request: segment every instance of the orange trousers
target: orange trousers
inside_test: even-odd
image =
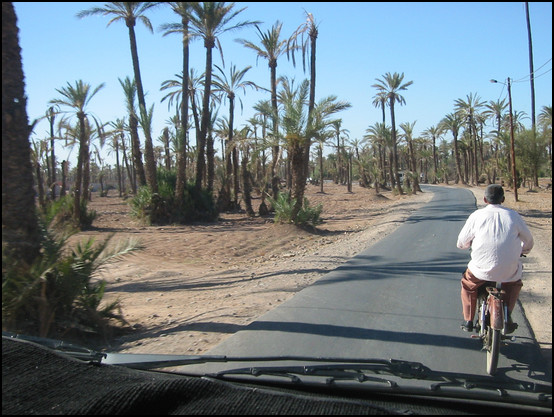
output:
[[[476,305],[479,287],[488,283],[488,281],[484,281],[476,278],[468,268],[462,275],[461,284],[461,297],[464,320],[467,321],[473,321],[476,309]],[[502,288],[506,294],[504,298],[507,304],[509,314],[513,311],[521,289],[523,285],[522,280],[517,280],[519,281],[502,283]]]

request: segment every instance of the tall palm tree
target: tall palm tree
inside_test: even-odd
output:
[[[531,28],[529,12],[529,3],[524,1],[525,7],[528,38],[529,57],[530,75],[531,101],[531,113],[532,129],[535,135],[536,131],[535,103],[535,94],[534,81],[535,77],[534,73],[533,54]]]
[[[145,101],[145,96],[141,78],[135,30],[137,20],[141,21],[152,34],[153,32],[152,24],[149,19],[143,14],[148,10],[158,5],[158,2],[109,2],[103,7],[94,7],[77,13],[78,18],[96,15],[108,16],[112,17],[107,26],[116,21],[124,21],[128,29],[133,67],[138,99],[140,119],[145,121],[148,117],[148,113]],[[145,130],[145,151],[146,173],[147,181],[153,192],[157,192],[156,166],[153,151],[153,145],[151,132]]]
[[[278,133],[279,127],[278,112],[277,89],[277,74],[276,70],[279,57],[289,52],[288,39],[281,39],[282,22],[277,21],[265,34],[256,24],[259,37],[260,45],[254,43],[244,39],[236,40],[246,47],[256,52],[257,56],[262,58],[267,59],[270,72],[270,80],[273,132],[273,140],[271,173],[272,177],[272,188],[273,198],[276,199],[278,191],[278,182],[277,167],[279,156],[279,137]]]
[[[400,127],[404,132],[403,136],[406,141],[408,145],[408,150],[411,168],[413,174],[412,178],[413,182],[413,186],[412,193],[415,195],[417,191],[422,191],[419,185],[419,175],[417,170],[417,166],[414,148],[413,143],[413,130],[416,122],[415,121],[411,123],[401,123]],[[434,158],[436,161],[435,146],[434,140],[437,136],[433,135],[433,146]],[[437,168],[435,162],[435,179],[436,177],[436,172]],[[427,130],[437,130],[433,127]]]
[[[88,196],[88,190],[82,189],[84,173],[83,170],[88,157],[88,144],[87,129],[88,125],[87,120],[87,107],[94,96],[105,86],[104,82],[92,90],[89,84],[85,83],[81,80],[77,80],[74,87],[68,82],[66,86],[56,90],[63,98],[50,100],[50,103],[61,106],[68,107],[74,112],[79,124],[79,149],[76,176],[74,190],[74,220],[77,226],[81,227],[83,223],[81,208],[81,199],[86,200]]]
[[[453,137],[453,145],[455,157],[456,174],[456,178],[455,183],[457,184],[460,180],[463,184],[467,184],[462,174],[461,167],[460,152],[458,140],[459,131],[463,124],[461,119],[458,113],[450,113],[443,118],[440,123],[442,130],[448,130],[452,133]]]
[[[31,130],[27,118],[24,76],[21,60],[16,14],[12,2],[2,2],[2,239],[3,253],[30,264],[39,256],[40,244],[38,220],[35,208],[35,193],[33,187],[33,178],[31,162],[31,152],[29,137]]]
[[[191,16],[190,14],[191,35],[202,37],[206,51],[206,57],[204,91],[202,107],[202,117],[199,137],[196,178],[196,182],[195,187],[200,190],[205,167],[205,148],[210,120],[210,101],[212,78],[212,53],[214,47],[219,49],[223,60],[223,55],[221,47],[218,37],[224,33],[242,28],[251,25],[256,24],[259,22],[244,21],[231,25],[231,21],[246,8],[234,10],[235,3],[231,3],[227,5],[223,2],[203,2],[191,4]]]
[[[329,116],[351,107],[350,102],[338,101],[336,96],[329,96],[319,101],[313,109],[312,118],[308,116],[310,110],[305,108],[309,95],[309,80],[304,80],[292,94],[284,95],[282,122],[286,140],[291,154],[292,186],[294,204],[290,218],[295,221],[304,202],[304,194],[308,172],[305,166],[304,154],[306,147],[306,142],[318,137],[320,132],[326,129],[331,123]]]
[[[432,126],[422,132],[422,135],[431,139],[432,147],[433,165],[434,173],[433,184],[437,184],[438,163],[436,142],[439,137],[442,133],[443,130],[439,123],[439,126]]]
[[[48,178],[49,186],[51,193],[51,199],[55,201],[55,195],[56,171],[55,149],[55,145],[54,141],[55,139],[54,132],[54,127],[56,114],[56,110],[52,105],[47,112],[46,117],[50,125],[50,151],[51,155],[50,160],[50,168],[51,166],[50,177]]]
[[[479,179],[478,156],[477,131],[477,115],[480,110],[485,104],[478,95],[471,93],[466,96],[466,100],[460,99],[455,99],[455,109],[457,113],[459,113],[466,123],[473,151],[473,178],[474,184],[477,184]]]
[[[381,91],[375,95],[372,103],[375,108],[380,107],[382,111],[382,122],[385,123],[385,108],[387,104],[388,101],[386,92],[382,91]]]
[[[336,147],[337,151],[336,162],[336,166],[337,174],[336,183],[343,183],[343,180],[345,180],[345,176],[343,174],[345,171],[345,167],[344,169],[343,164],[344,145],[340,143],[341,134],[346,134],[347,136],[349,132],[348,129],[342,128],[342,119],[336,119],[331,122],[331,126],[336,139]]]
[[[142,155],[140,147],[140,142],[138,132],[138,119],[136,113],[135,103],[134,101],[136,93],[136,83],[127,77],[123,80],[119,79],[120,84],[122,87],[124,92],[126,105],[129,116],[129,128],[131,139],[132,156],[136,172],[138,176],[138,182],[139,186],[145,186],[147,183],[146,176],[142,159]]]
[[[395,72],[395,74],[387,73],[380,79],[376,79],[377,83],[372,85],[372,87],[377,88],[378,92],[386,95],[390,107],[391,119],[393,154],[393,160],[395,180],[399,194],[403,193],[400,181],[398,161],[397,143],[394,106],[397,101],[400,105],[405,104],[405,99],[399,92],[407,90],[408,87],[413,84],[413,81],[403,83],[405,73],[399,74]]]
[[[241,90],[245,93],[247,87],[258,89],[258,87],[253,81],[244,80],[245,75],[252,67],[248,66],[238,71],[235,65],[230,65],[229,78],[220,66],[215,65],[218,72],[214,74],[213,89],[213,94],[220,94],[229,101],[229,134],[227,140],[227,151],[232,153],[232,158],[227,159],[233,163],[226,166],[229,168],[232,164],[233,172],[227,171],[227,177],[225,183],[229,184],[232,175],[234,182],[234,195],[235,205],[238,205],[239,179],[239,166],[237,149],[233,145],[233,139],[235,100],[237,91]],[[242,101],[239,96],[239,102],[242,110],[243,106]]]
[[[311,13],[306,12],[306,20],[293,34],[290,39],[288,48],[293,54],[293,64],[294,62],[294,52],[299,49],[302,49],[303,63],[305,67],[304,59],[307,55],[307,51],[309,51],[310,77],[310,86],[308,108],[308,125],[311,125],[312,114],[314,110],[315,106],[316,67],[316,51],[317,39],[319,31],[315,19]],[[304,167],[305,172],[303,174],[304,178],[308,178],[310,149],[312,138],[308,138],[304,145],[303,153]],[[304,33],[309,34],[304,41]]]
[[[538,118],[539,125],[542,127],[543,134],[545,135],[547,148],[548,148],[548,155],[550,167],[550,172],[552,177],[552,106],[543,106]]]
[[[189,94],[188,86],[189,82],[189,45],[191,38],[189,31],[189,25],[191,9],[191,2],[171,2],[169,3],[173,10],[181,19],[181,23],[165,24],[160,27],[164,32],[164,36],[168,34],[175,33],[182,34],[183,52],[182,80],[181,85],[182,98],[180,108],[180,121],[181,125],[178,131],[177,162],[177,173],[175,195],[178,202],[182,200],[186,182],[186,156],[187,146],[188,124]]]
[[[124,120],[119,118],[114,121],[108,122],[111,129],[107,134],[111,139],[110,143],[110,147],[115,154],[116,160],[115,168],[118,182],[118,187],[119,195],[121,198],[124,190],[123,176],[120,161],[120,151],[124,151],[124,139],[126,128]],[[125,159],[125,155],[123,152],[123,156]]]
[[[392,138],[391,129],[384,123],[378,122],[366,129],[366,135],[364,135],[364,139],[368,139],[372,144],[374,149],[377,148],[379,153],[383,152],[383,157],[382,161],[379,154],[379,172],[377,174],[375,183],[376,185],[376,193],[379,193],[378,188],[379,182],[387,183],[386,162],[386,154],[388,149],[391,163],[388,165],[389,171],[389,176],[391,179],[391,185],[393,182],[392,164],[393,156],[392,157],[393,147],[391,142]]]

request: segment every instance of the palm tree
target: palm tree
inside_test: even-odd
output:
[[[18,37],[17,19],[12,2],[2,2],[2,122],[2,238],[3,254],[30,264],[39,256],[40,244],[38,220],[35,208],[35,193],[33,189],[33,179],[29,138],[31,128],[28,123],[26,108],[25,86]],[[3,274],[3,294],[4,292],[4,272]]]
[[[552,176],[552,106],[543,106],[542,110],[538,117],[538,121],[540,126],[541,126],[546,139],[546,143],[548,150],[548,154],[550,166],[550,172]]]
[[[453,136],[453,144],[455,157],[456,173],[456,177],[455,184],[462,180],[462,184],[467,184],[462,174],[461,168],[460,153],[458,139],[459,131],[462,125],[462,121],[458,113],[452,113],[447,115],[441,120],[440,125],[443,130],[450,130]]]
[[[155,2],[108,2],[105,7],[94,7],[77,13],[78,18],[96,15],[101,15],[113,17],[108,24],[118,21],[124,21],[128,28],[133,67],[138,99],[140,118],[142,120],[146,120],[148,115],[143,87],[141,77],[135,31],[136,20],[139,20],[153,33],[151,21],[143,13],[160,3]],[[153,151],[153,145],[150,131],[145,130],[145,151],[146,173],[147,181],[153,192],[157,192],[156,166]]]
[[[231,3],[227,5],[223,2],[203,2],[191,4],[191,8],[192,14],[190,15],[191,35],[202,37],[206,51],[205,77],[204,84],[204,93],[202,107],[202,115],[198,147],[196,179],[196,188],[200,190],[204,173],[205,157],[205,148],[210,120],[210,101],[212,78],[212,51],[214,47],[219,48],[223,61],[223,56],[221,46],[217,37],[224,33],[258,23],[258,22],[243,21],[230,26],[230,22],[245,9],[233,10],[235,3]]]
[[[125,135],[126,127],[124,120],[119,118],[114,121],[108,122],[111,129],[108,134],[111,138],[111,149],[115,152],[116,162],[116,171],[118,182],[118,186],[119,196],[121,197],[124,190],[124,184],[121,166],[120,161],[120,151],[123,152],[122,156],[125,162],[126,161],[124,139]],[[129,180],[133,179],[130,175]]]
[[[178,131],[177,162],[177,173],[175,195],[178,202],[182,200],[186,182],[186,160],[188,125],[189,93],[188,87],[189,81],[189,42],[191,38],[189,34],[189,26],[191,7],[191,2],[170,2],[172,9],[181,19],[181,23],[168,24],[162,25],[160,29],[165,30],[164,36],[171,33],[178,33],[182,34],[183,51],[183,60],[181,88],[182,98],[180,108],[180,117],[181,127]]]
[[[470,140],[473,151],[474,184],[477,184],[479,179],[478,158],[477,134],[476,130],[477,118],[477,114],[484,105],[479,96],[471,93],[466,97],[466,101],[459,99],[455,100],[455,109],[466,122]]]
[[[366,135],[364,135],[364,139],[368,139],[373,144],[374,150],[376,146],[379,154],[379,171],[375,179],[375,183],[376,193],[379,194],[379,182],[382,181],[386,183],[387,174],[386,171],[386,154],[388,149],[390,156],[391,163],[393,159],[392,155],[393,149],[391,141],[392,136],[390,127],[386,126],[386,124],[378,122],[366,129]],[[393,181],[392,163],[388,165],[389,171],[389,175],[391,179],[391,185]],[[380,154],[383,151],[383,157],[382,162]]]
[[[288,52],[288,40],[280,40],[282,26],[281,22],[277,21],[265,34],[256,24],[260,42],[259,46],[249,41],[242,39],[236,40],[246,47],[255,51],[258,57],[267,59],[270,70],[271,105],[272,109],[273,131],[274,142],[272,150],[272,156],[273,158],[271,167],[273,199],[277,198],[279,181],[277,173],[277,167],[279,156],[279,146],[278,131],[279,127],[278,114],[277,89],[277,75],[276,70],[279,57]]]
[[[399,175],[396,131],[394,107],[396,101],[401,105],[406,103],[403,96],[398,93],[406,90],[414,82],[410,81],[403,84],[404,74],[405,73],[399,74],[395,72],[394,74],[388,73],[385,74],[382,79],[377,79],[377,83],[371,86],[375,88],[387,97],[390,109],[392,130],[393,160],[395,180],[399,194],[403,193]]]
[[[88,143],[87,130],[88,126],[87,119],[87,107],[94,96],[104,87],[104,82],[91,91],[91,86],[81,80],[77,80],[74,87],[68,82],[66,86],[56,90],[63,97],[59,99],[54,99],[49,102],[52,104],[68,107],[74,111],[79,123],[79,149],[76,176],[74,190],[74,221],[79,228],[83,225],[83,219],[81,209],[81,200],[86,201],[88,194],[88,189],[82,189],[84,173],[84,167],[88,158]]]
[[[50,173],[50,177],[48,179],[49,183],[49,187],[51,191],[51,199],[55,201],[55,194],[56,172],[56,165],[54,143],[55,138],[54,133],[54,127],[56,114],[56,110],[52,105],[47,112],[46,117],[50,125],[50,151],[51,153],[50,164],[51,169]]]
[[[376,108],[380,107],[382,111],[382,122],[385,123],[385,108],[388,101],[386,92],[382,91],[381,91],[375,95],[372,103]]]
[[[532,128],[533,132],[536,132],[535,102],[535,95],[534,80],[535,78],[533,60],[533,52],[532,43],[531,28],[529,12],[529,3],[525,2],[526,21],[527,25],[528,39],[529,57],[530,75],[531,101],[531,114]]]
[[[318,33],[318,27],[312,14],[306,11],[306,22],[301,25],[290,38],[288,48],[293,54],[293,64],[294,62],[294,52],[299,49],[302,49],[303,63],[305,67],[305,61],[304,59],[307,55],[307,51],[311,52],[309,61],[310,67],[310,87],[308,107],[308,125],[310,125],[315,105],[316,66],[316,48]],[[312,138],[308,138],[304,145],[304,170],[303,177],[308,178],[310,148]],[[308,37],[304,40],[304,33],[308,33]],[[300,43],[297,42],[300,36]]]
[[[422,135],[431,139],[432,146],[433,164],[434,173],[433,184],[437,184],[438,163],[436,147],[436,142],[439,137],[442,133],[442,129],[440,125],[438,126],[432,126],[422,132]]]
[[[419,175],[417,170],[417,166],[414,148],[413,143],[413,130],[416,122],[415,121],[411,123],[401,123],[400,127],[404,132],[403,136],[406,141],[408,145],[408,149],[411,168],[412,173],[413,187],[412,193],[415,195],[417,191],[422,191],[419,185]],[[435,184],[436,182],[436,170],[437,172],[436,160],[435,143],[436,133],[432,134],[433,138],[433,155],[435,162]],[[434,126],[428,129],[429,132],[436,132],[437,129]]]
[[[336,161],[337,177],[335,182],[338,184],[340,183],[344,183],[345,178],[344,174],[343,159],[342,157],[344,153],[344,144],[341,146],[340,140],[341,134],[346,134],[348,137],[348,129],[341,128],[342,124],[342,119],[336,119],[331,122],[331,125],[334,131],[334,134],[336,138],[336,144],[337,154]]]
[[[305,107],[308,100],[310,83],[305,79],[299,87],[290,94],[284,95],[282,122],[286,140],[289,147],[291,161],[293,197],[295,202],[291,215],[291,219],[296,222],[298,214],[304,202],[304,194],[307,176],[304,154],[306,147],[306,142],[319,136],[319,133],[326,129],[331,122],[327,119],[332,115],[350,107],[349,103],[337,100],[336,96],[330,96],[323,99],[315,105],[311,119]]]
[[[505,99],[501,100],[493,101],[489,101],[485,106],[486,109],[483,113],[484,116],[493,119],[496,123],[497,128],[496,131],[496,146],[493,147],[493,152],[495,160],[495,167],[493,173],[493,183],[496,176],[496,170],[498,167],[498,146],[500,142],[501,129],[502,123],[502,118],[505,110],[508,105],[505,101]]]
[[[214,65],[219,72],[214,74],[213,89],[213,94],[220,94],[229,101],[229,134],[227,138],[228,147],[226,146],[228,152],[232,152],[232,163],[233,171],[232,176],[234,180],[234,191],[235,207],[238,203],[239,181],[239,168],[238,155],[236,147],[230,148],[233,143],[234,115],[236,92],[241,90],[245,93],[247,87],[259,89],[257,85],[251,81],[244,80],[245,75],[252,67],[248,66],[238,71],[235,65],[231,65],[229,72],[229,78],[220,66]],[[227,177],[225,182],[227,185],[227,192],[229,185],[229,181],[231,177],[231,172],[227,170]],[[243,106],[242,101],[239,96],[239,102],[242,110]],[[228,162],[227,167],[232,166]]]
[[[139,186],[145,186],[147,183],[144,167],[142,160],[142,155],[140,147],[140,142],[138,134],[138,121],[134,101],[136,93],[136,83],[126,76],[125,80],[118,79],[124,91],[126,105],[129,116],[129,127],[131,139],[132,156],[136,172],[138,176],[138,180]]]

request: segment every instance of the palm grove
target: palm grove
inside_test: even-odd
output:
[[[351,106],[332,95],[316,101],[316,61],[318,26],[313,15],[306,13],[307,20],[287,37],[279,21],[264,31],[258,21],[243,21],[234,3],[196,2],[143,3],[115,2],[79,12],[78,18],[104,17],[108,25],[127,26],[134,77],[119,78],[123,98],[121,118],[105,122],[91,116],[95,97],[105,85],[92,86],[80,79],[60,87],[46,107],[44,118],[50,123],[50,137],[29,142],[32,128],[27,119],[15,13],[11,3],[3,3],[3,303],[3,328],[15,328],[30,316],[42,335],[48,334],[59,317],[102,329],[105,318],[117,318],[117,304],[100,307],[105,283],[91,281],[92,274],[105,263],[141,247],[134,241],[108,251],[108,241],[96,246],[90,241],[61,256],[66,238],[53,233],[54,226],[69,224],[77,231],[93,224],[95,213],[87,211],[91,183],[115,183],[120,196],[129,196],[133,214],[152,224],[214,221],[221,211],[244,209],[249,216],[256,216],[251,200],[254,189],[261,197],[259,215],[273,211],[277,220],[302,225],[317,225],[321,207],[312,208],[303,195],[308,180],[323,186],[325,178],[350,187],[354,178],[366,189],[389,188],[400,194],[418,192],[420,182],[477,184],[504,181],[512,187],[509,117],[505,100],[484,102],[475,93],[454,101],[453,110],[416,138],[413,133],[415,122],[397,123],[394,106],[407,104],[403,95],[414,81],[405,81],[403,73],[387,73],[375,80],[372,104],[382,110],[382,120],[369,126],[363,139],[351,139],[338,114]],[[183,65],[158,88],[166,93],[162,100],[175,114],[162,132],[152,132],[153,103],[147,103],[141,77],[135,26],[141,24],[154,32],[147,13],[155,7],[171,7],[176,21],[162,25],[163,36],[181,36]],[[538,177],[551,174],[552,107],[543,107],[531,131],[523,126],[525,113],[517,111],[511,116],[516,136],[517,179],[531,187],[538,186]],[[221,67],[213,63],[214,48],[223,58],[224,46],[218,41],[221,34],[254,26],[258,38],[237,40],[256,57],[268,61],[268,86],[260,86],[248,80],[249,67],[232,64]],[[255,115],[239,128],[234,123],[236,105],[242,105],[241,97],[253,89],[266,91],[268,98],[255,104]],[[278,60],[294,58],[300,54],[309,71],[309,79],[299,81],[277,73]],[[77,149],[77,166],[69,170],[66,161],[56,161],[55,148],[60,142]],[[192,68],[189,63],[189,46],[198,40],[205,49],[205,68]],[[105,166],[100,153],[104,146],[115,155],[115,167]],[[35,186],[38,197],[38,211],[20,209],[35,206]],[[216,155],[215,140],[221,140],[222,155]],[[324,157],[324,145],[333,150]],[[220,105],[228,110],[219,114]],[[156,134],[160,145],[153,143]]]

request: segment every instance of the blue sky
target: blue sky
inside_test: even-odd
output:
[[[318,25],[316,100],[331,95],[351,103],[352,108],[339,114],[351,140],[362,139],[368,127],[382,120],[381,111],[372,104],[377,89],[370,87],[387,73],[404,73],[404,81],[414,82],[403,94],[405,105],[395,107],[397,124],[415,121],[414,133],[416,137],[431,126],[436,126],[443,116],[453,111],[455,99],[466,99],[471,93],[488,102],[508,97],[505,85],[489,83],[490,78],[505,82],[508,77],[513,80],[512,97],[514,110],[531,114],[528,38],[524,2],[432,2],[428,3],[332,2],[237,2],[235,8],[247,7],[235,20],[261,20],[260,28],[266,33],[277,20],[283,23],[282,37],[287,37],[305,21],[305,11],[312,13]],[[103,83],[107,84],[91,101],[88,111],[104,122],[126,117],[124,98],[118,79],[133,75],[127,27],[120,21],[107,26],[108,17],[94,16],[78,19],[77,12],[94,7],[101,7],[106,3],[84,2],[45,2],[23,3],[15,2],[15,10],[17,15],[27,96],[27,112],[30,121],[44,115],[51,99],[62,97],[55,91],[80,79],[94,87]],[[152,34],[139,22],[135,28],[142,76],[148,108],[154,103],[154,138],[158,137],[175,110],[169,109],[160,89],[163,80],[172,79],[181,71],[182,55],[181,38],[177,35],[163,36],[159,30],[160,24],[177,21],[177,17],[167,5],[148,12],[154,30]],[[552,2],[530,2],[537,115],[544,106],[552,106]],[[240,69],[252,65],[245,78],[269,89],[270,75],[266,60],[256,58],[255,53],[236,42],[236,38],[247,39],[259,45],[259,38],[254,26],[225,34],[220,38],[227,70],[231,63]],[[239,93],[244,107],[243,113],[237,101],[234,126],[240,127],[254,112],[251,107],[260,100],[270,98],[268,93],[247,90],[246,95]],[[278,62],[278,74],[295,78],[298,83],[309,76],[299,64],[295,69],[284,55]],[[198,39],[191,44],[191,66],[201,73],[205,66],[205,47]],[[43,140],[49,136],[49,126],[45,121],[38,124],[32,137]],[[58,144],[56,151],[59,157],[76,161],[76,150],[70,154]],[[221,66],[219,52],[214,50],[214,63]],[[222,116],[229,113],[223,106],[218,113]]]

